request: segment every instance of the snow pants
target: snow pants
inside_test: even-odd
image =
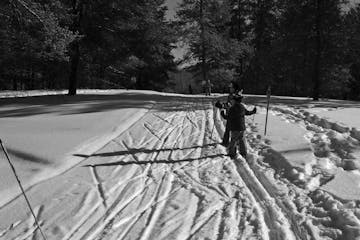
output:
[[[225,147],[226,146],[229,144],[230,132],[228,124],[228,121],[226,121],[225,130],[222,141],[222,143]]]
[[[246,131],[231,131],[231,138],[229,146],[229,156],[231,157],[235,157],[237,148],[238,146],[238,149],[241,155],[245,158],[246,158],[247,152],[244,133]]]

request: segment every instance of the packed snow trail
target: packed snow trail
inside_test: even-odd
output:
[[[252,168],[264,187],[268,189],[276,187],[285,191],[286,198],[275,198],[281,208],[288,213],[286,218],[300,222],[299,229],[302,234],[306,230],[312,239],[360,239],[360,210],[358,202],[359,197],[356,185],[359,181],[358,170],[352,171],[356,168],[356,164],[348,164],[358,162],[358,153],[360,149],[360,144],[351,131],[335,122],[308,113],[306,108],[282,106],[273,107],[271,111],[272,117],[281,120],[282,129],[290,130],[289,124],[303,129],[304,134],[302,137],[308,141],[310,148],[303,149],[297,148],[302,154],[292,155],[287,155],[286,151],[280,151],[268,140],[256,134],[258,126],[262,126],[264,111],[256,123],[248,123],[253,132],[248,132],[247,136],[252,150],[254,152]],[[298,161],[309,150],[313,159],[299,169]],[[274,193],[277,191],[268,191]],[[296,141],[293,137],[291,140]]]
[[[218,144],[224,129],[219,113],[214,110],[209,100],[197,101],[186,100],[179,103],[164,102],[155,107],[126,131],[93,155],[85,156],[80,164],[61,175],[33,187],[27,193],[38,214],[41,225],[49,239],[68,240],[89,239],[137,239],[141,240],[162,239],[295,239],[291,224],[272,197],[251,172],[245,161],[235,162],[226,156],[226,149]],[[8,217],[8,226],[0,231],[0,239],[40,239],[30,215],[15,209],[26,211],[22,198],[19,198],[0,209],[1,213]]]
[[[64,173],[36,185],[26,192],[41,226],[48,239],[61,240],[101,240],[136,239],[140,240],[165,239],[187,240],[196,239],[218,240],[249,239],[269,240],[294,239],[356,239],[359,235],[359,208],[353,202],[342,203],[323,191],[332,177],[314,167],[312,174],[303,178],[293,178],[302,174],[296,167],[283,170],[286,153],[276,151],[276,147],[261,135],[264,109],[260,108],[254,120],[247,118],[247,138],[249,146],[249,157],[245,160],[239,156],[233,161],[226,154],[226,149],[219,144],[224,131],[224,124],[217,109],[212,106],[211,98],[191,97],[162,97],[157,96],[152,109],[120,135],[115,138],[98,151],[90,155],[80,152],[75,156],[83,160]],[[318,126],[318,121],[298,110],[279,106],[271,110],[271,121],[276,120],[284,129],[299,128],[311,147],[305,149],[318,160],[322,160],[323,145],[333,143],[331,154],[339,158],[357,153],[358,142],[351,137],[349,132],[340,133],[341,129],[335,125]],[[33,240],[41,238],[23,199],[19,197],[8,204],[0,207],[0,240]],[[344,145],[346,152],[340,151]],[[320,185],[314,184],[318,178]]]

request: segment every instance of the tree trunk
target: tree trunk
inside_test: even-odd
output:
[[[14,89],[16,92],[17,88],[17,84],[18,86],[17,81],[17,77],[14,77],[12,82],[13,84],[12,83],[13,87],[13,91]]]
[[[70,69],[69,82],[68,95],[76,95],[77,91],[77,77],[78,67],[79,63],[80,55],[79,43],[77,41],[73,43],[72,44],[71,49],[72,47],[72,52],[70,62]]]
[[[293,85],[294,83],[293,88],[293,96],[297,96],[298,93],[297,92],[298,85],[297,80],[297,76],[293,74]]]
[[[35,80],[36,80],[35,77],[35,73],[33,65],[32,65],[30,69],[30,80],[29,89],[33,90],[38,86],[34,86],[36,85]]]
[[[104,62],[106,60],[102,59],[102,61],[100,63],[99,70],[98,75],[99,73],[99,79],[101,83],[100,85],[102,89],[103,88],[109,87],[108,85],[108,83],[104,81],[105,79],[105,67],[106,69]],[[115,86],[110,86],[110,87],[114,87]]]
[[[261,68],[260,64],[261,64],[260,58],[262,58],[263,41],[265,26],[264,11],[265,13],[264,4],[264,0],[257,0],[256,12],[256,16],[255,35],[255,56],[254,61],[255,81],[256,83],[260,82],[260,75],[264,73],[261,72]]]
[[[203,0],[200,0],[200,17],[201,39],[201,47],[202,45],[201,54],[202,69],[202,73],[203,81],[205,82],[207,81],[206,66],[206,56],[205,41],[205,37],[204,20],[203,13],[204,15],[203,6]]]
[[[78,39],[75,39],[71,46],[70,67],[69,82],[68,95],[76,95],[77,87],[78,75],[77,77],[78,68],[80,57],[80,44]],[[80,25],[82,16],[82,0],[73,0],[73,9],[72,9],[75,16],[72,25],[71,29],[72,31],[81,33]]]
[[[316,0],[316,10],[315,27],[316,39],[316,43],[315,52],[316,50],[314,63],[313,82],[313,100],[315,101],[319,100],[320,93],[321,79],[320,74],[321,62],[320,64],[321,58],[321,8],[321,0]]]
[[[241,15],[240,4],[240,0],[238,0],[238,1],[237,5],[238,3],[237,16],[237,21],[238,29],[237,36],[236,36],[239,41],[243,40],[242,39],[241,23]]]
[[[300,80],[302,79],[306,79],[309,75],[309,71],[308,64],[309,58],[308,56],[309,54],[308,39],[306,38],[303,43],[304,43],[303,48],[303,59],[301,63],[301,68],[299,72],[297,74]],[[305,88],[303,84],[300,84],[300,89],[304,90],[299,94],[301,94],[306,96],[310,96],[310,95],[308,87]],[[303,91],[305,90],[306,92]]]

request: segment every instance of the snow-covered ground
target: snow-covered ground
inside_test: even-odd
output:
[[[87,239],[176,239],[180,240],[193,239],[360,239],[360,173],[359,116],[360,102],[329,101],[314,102],[304,98],[273,97],[269,115],[267,133],[264,137],[266,97],[261,96],[247,96],[244,100],[248,107],[258,106],[258,114],[247,118],[247,138],[249,155],[246,160],[238,156],[236,160],[231,160],[226,154],[226,148],[219,144],[224,130],[224,121],[213,104],[217,97],[190,96],[143,91],[83,91],[74,97],[60,95],[0,99],[0,138],[5,142],[33,208],[47,239]],[[29,239],[42,239],[23,197],[18,189],[17,184],[4,155],[0,155],[0,239],[8,240]]]

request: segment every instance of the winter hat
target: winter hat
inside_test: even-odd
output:
[[[233,98],[236,102],[240,102],[243,98],[242,94],[238,94],[240,93],[236,94],[233,96]]]
[[[243,95],[242,94],[243,90],[241,89],[240,91],[236,93],[233,97],[235,101],[239,102],[243,99]]]

